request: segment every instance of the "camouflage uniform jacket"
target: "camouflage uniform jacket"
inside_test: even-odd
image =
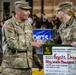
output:
[[[17,68],[32,68],[32,64],[33,56],[32,57],[33,53],[33,47],[31,46],[31,42],[33,42],[32,27],[29,22],[25,20],[24,22],[19,24],[15,18],[16,17],[12,17],[12,18],[6,21],[2,29],[3,37],[2,38],[2,42],[3,54],[3,58],[2,67],[6,67]],[[38,60],[36,59],[36,61],[34,59],[35,63],[37,61],[38,62],[40,62],[39,58]],[[38,57],[34,57],[36,58],[37,58]],[[36,54],[34,55],[36,56]]]
[[[73,17],[66,23],[62,23],[60,27],[59,28],[59,32],[62,42],[62,44],[69,44],[74,41],[76,41],[76,18],[74,17]]]

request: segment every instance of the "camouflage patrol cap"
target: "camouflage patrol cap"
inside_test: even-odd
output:
[[[28,2],[22,1],[16,1],[15,4],[15,8],[19,8],[26,9],[31,9],[31,7],[30,7]]]
[[[72,9],[73,7],[73,3],[71,2],[60,2],[58,6],[55,10],[58,10],[56,11],[63,9]]]

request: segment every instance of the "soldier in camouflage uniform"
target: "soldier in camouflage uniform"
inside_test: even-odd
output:
[[[3,54],[2,69],[2,75],[31,75],[32,72],[31,71],[33,59],[34,61],[39,68],[42,69],[42,64],[36,53],[35,49],[32,48],[36,48],[34,47],[39,48],[42,44],[42,42],[40,41],[34,41],[33,38],[32,30],[33,30],[31,25],[30,24],[27,20],[29,16],[30,12],[29,9],[31,9],[31,8],[28,3],[28,2],[17,1],[16,3],[15,1],[15,16],[14,16],[5,22],[5,23],[2,29],[2,35],[3,33],[2,42]]]
[[[59,28],[59,34],[62,41],[62,44],[66,44],[69,45],[74,41],[76,41],[76,20],[75,13],[73,7],[73,3],[71,2],[62,2],[60,3],[59,4],[57,8],[56,8],[58,15],[58,16],[62,22],[62,23]],[[55,40],[55,42],[57,38],[56,36]]]

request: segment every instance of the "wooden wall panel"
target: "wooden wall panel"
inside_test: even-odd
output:
[[[46,17],[51,17],[47,15],[50,15],[51,13],[51,15],[55,13],[56,13],[55,8],[58,6],[59,2],[69,1],[73,2],[75,10],[76,8],[76,0],[44,0],[44,13],[48,16]],[[36,7],[33,9],[33,13],[38,14],[42,15],[41,14],[41,0],[33,0],[33,7]]]

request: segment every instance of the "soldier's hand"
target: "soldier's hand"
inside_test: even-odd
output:
[[[44,68],[42,67],[38,69],[40,70],[38,71],[40,71]]]
[[[76,47],[76,42],[72,42],[71,45],[72,46]]]
[[[40,48],[43,44],[41,40],[37,40],[37,41],[31,43],[31,45],[37,48]]]
[[[43,69],[43,65],[41,64],[39,64],[38,67],[39,67],[39,71],[41,71]]]

